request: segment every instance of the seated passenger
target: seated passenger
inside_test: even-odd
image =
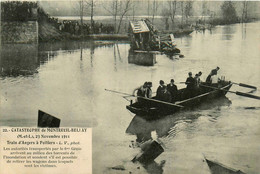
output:
[[[147,99],[148,98],[152,98],[152,91],[151,86],[152,88],[152,82],[147,82],[147,87],[146,91],[147,89],[146,94]]]
[[[157,87],[156,95],[156,99],[160,100],[161,99],[161,95],[163,92],[163,88],[165,85],[164,86],[164,81],[162,80],[160,80],[159,84],[160,82],[160,84],[158,88]]]
[[[173,102],[177,101],[177,94],[178,90],[176,85],[174,83],[174,79],[171,79],[170,84],[167,85],[167,89],[170,93],[172,98],[171,102]]]
[[[195,81],[193,77],[192,78],[192,74],[190,71],[188,74],[189,76],[186,80],[185,84],[187,85],[187,89],[193,89],[195,85]]]
[[[166,86],[163,86],[162,91],[162,92],[160,100],[166,102],[171,102],[171,97],[172,99],[171,95],[172,94],[168,91]]]
[[[195,81],[193,77],[192,78],[192,74],[190,71],[188,74],[189,76],[186,80],[185,84],[187,85],[185,92],[186,93],[185,98],[188,98],[193,97],[194,93],[195,85]]]

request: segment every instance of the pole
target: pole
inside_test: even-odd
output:
[[[184,106],[176,104],[171,103],[158,100],[149,98],[141,97],[142,96],[138,96],[136,97],[141,98],[147,100],[156,102],[165,104],[181,108],[185,107]],[[122,92],[117,91],[106,89],[104,89],[107,91],[116,93],[135,97],[137,96],[129,94]]]
[[[213,89],[220,90],[227,92],[233,93],[240,96],[251,98],[260,100],[260,97],[255,95],[250,94],[237,91],[232,91],[219,88],[205,85],[200,84],[200,86],[201,86]]]

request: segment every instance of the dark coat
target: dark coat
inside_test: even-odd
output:
[[[175,97],[178,90],[176,85],[174,83],[173,85],[169,84],[167,85],[167,89],[171,94],[173,98],[174,95]]]
[[[185,84],[187,85],[187,89],[193,89],[195,86],[195,79],[192,77],[188,77],[186,80]]]
[[[161,85],[157,88],[156,95],[156,99],[160,100],[163,92],[163,87]]]

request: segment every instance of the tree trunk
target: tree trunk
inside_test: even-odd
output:
[[[94,20],[93,19],[94,11],[93,7],[94,9],[94,4],[93,0],[91,0],[91,27],[93,31],[94,25]]]

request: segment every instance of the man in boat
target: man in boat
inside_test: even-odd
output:
[[[200,77],[202,74],[201,70],[199,73],[195,75],[194,80],[195,78],[195,87],[198,88],[199,88],[200,81]]]
[[[220,68],[218,67],[215,69],[211,70],[210,74],[207,76],[206,81],[207,83],[211,84],[212,82],[212,76],[217,75],[217,73]]]
[[[214,68],[211,72],[212,75],[217,75],[217,71],[221,68],[218,67],[217,66],[215,70]]]
[[[163,86],[162,89],[161,97],[160,100],[166,102],[171,102],[172,99],[171,94],[167,89],[167,87],[165,86]]]
[[[162,80],[160,80],[159,84],[160,84],[158,88],[157,89],[156,94],[156,98],[157,100],[161,100],[161,97],[163,93],[164,89],[163,89],[165,85],[164,86],[164,81]]]
[[[177,94],[178,90],[176,85],[174,83],[174,79],[171,79],[170,84],[167,85],[167,90],[170,92],[171,96],[171,102],[173,102],[177,101]]]
[[[195,80],[192,76],[192,72],[189,72],[188,74],[189,76],[186,80],[185,84],[187,85],[185,92],[186,90],[186,97],[185,95],[186,98],[193,97],[194,92],[195,88]]]
[[[146,96],[148,98],[152,98],[152,91],[151,86],[152,88],[152,82],[147,82]]]
[[[135,95],[135,91],[137,91],[137,98],[138,102],[142,102],[143,100],[143,99],[139,97],[146,97],[147,96],[146,92],[147,94],[147,82],[145,82],[143,86],[142,84],[142,86],[135,89],[134,88],[133,95]]]

